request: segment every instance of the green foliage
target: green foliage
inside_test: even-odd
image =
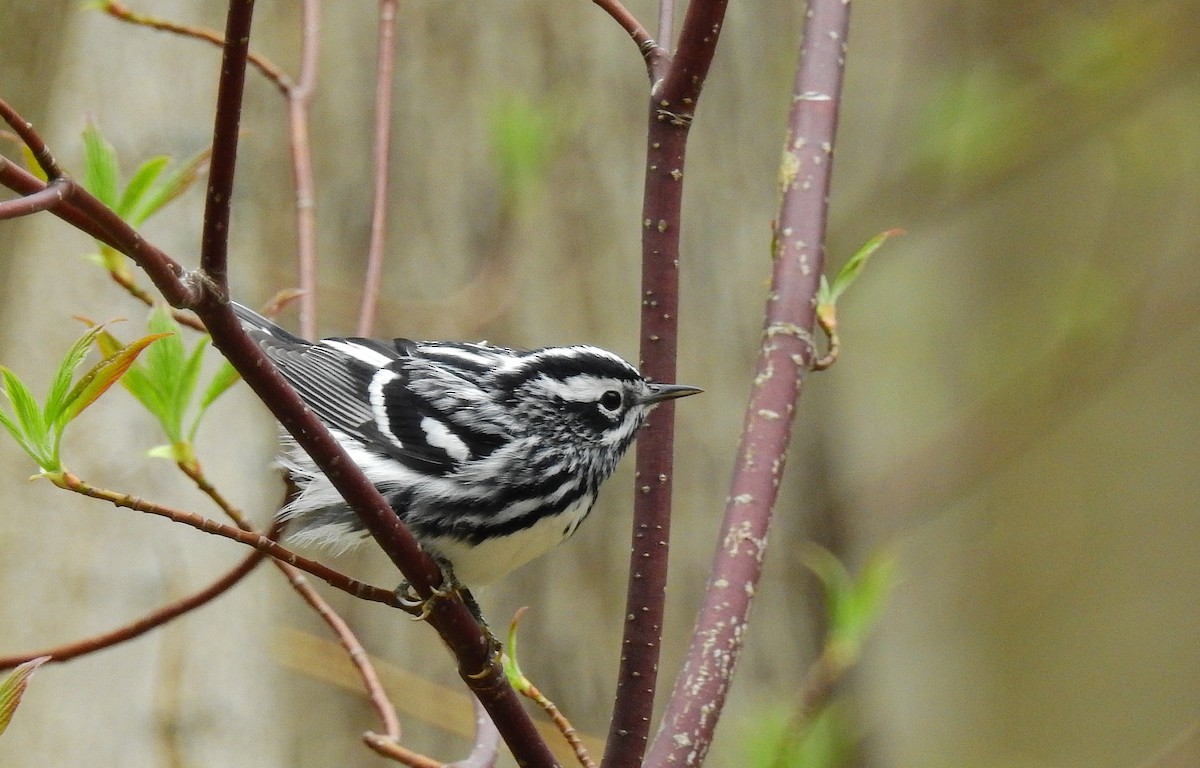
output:
[[[85,164],[83,182],[85,188],[130,224],[136,227],[188,189],[198,178],[209,154],[206,150],[163,176],[171,162],[170,156],[161,155],[153,157],[143,162],[134,173],[129,182],[122,187],[118,159],[115,149],[102,135],[94,124],[90,124],[84,129]]]
[[[527,608],[523,607],[516,612],[510,625],[505,644],[505,651],[501,658],[506,677],[510,685],[519,693],[526,694],[533,685],[520,669],[517,657],[517,627]]]
[[[0,374],[3,380],[2,390],[13,409],[12,417],[0,409],[0,423],[47,475],[61,473],[60,444],[65,426],[97,399],[123,375],[142,351],[162,336],[156,335],[146,336],[128,345],[118,345],[109,350],[105,358],[90,369],[72,386],[75,374],[91,346],[104,333],[103,326],[95,326],[82,335],[72,346],[59,364],[44,405],[40,408],[30,389],[11,370],[0,366]]]
[[[209,407],[238,380],[238,375],[228,361],[224,361],[195,403],[204,355],[210,337],[204,336],[190,351],[185,345],[178,325],[166,308],[160,306],[153,310],[147,324],[148,330],[163,340],[153,347],[138,364],[132,366],[122,380],[123,385],[160,423],[169,443],[151,450],[151,455],[186,464],[194,463],[192,443],[201,422]],[[104,351],[120,348],[120,342],[107,332],[100,332],[96,342]]]
[[[831,285],[823,274],[822,275],[818,294],[817,313],[822,315],[822,310],[831,311],[840,297],[861,274],[871,256],[891,237],[903,234],[903,230],[893,229],[878,234],[861,247],[843,266]]]
[[[85,156],[83,186],[133,227],[138,227],[154,214],[189,188],[199,177],[209,156],[208,150],[202,152],[168,172],[172,159],[164,155],[152,157],[138,167],[127,184],[122,185],[117,154],[113,146],[106,141],[95,124],[88,124],[83,133]],[[92,258],[126,285],[132,285],[133,275],[124,256],[101,242],[100,252]]]
[[[16,667],[0,684],[0,736],[4,733],[10,723],[33,674],[40,666],[50,660],[50,656],[43,656],[24,663]]]
[[[822,583],[829,622],[825,653],[830,654],[833,662],[844,669],[856,662],[869,631],[880,614],[888,594],[895,583],[895,560],[888,554],[878,554],[867,561],[856,580],[834,554],[812,544],[805,553],[804,562]]]
[[[811,544],[804,555],[804,561],[822,583],[829,626],[822,650],[809,674],[810,678],[829,684],[838,680],[858,661],[863,643],[877,618],[895,581],[895,563],[890,555],[880,554],[870,558],[856,579],[832,553]],[[834,699],[809,715],[804,708],[815,705],[808,701],[810,691],[805,691],[798,699],[793,712],[782,709],[757,715],[744,740],[748,767],[753,768],[838,768],[854,764],[857,736],[853,719],[842,703]]]
[[[491,153],[498,173],[501,195],[510,206],[518,204],[542,187],[552,154],[552,148],[559,125],[555,113],[545,106],[531,102],[525,95],[509,94],[500,99],[492,109],[489,126]]]
[[[856,747],[853,721],[841,706],[835,704],[824,709],[809,724],[797,722],[795,716],[783,708],[755,715],[743,740],[746,768],[839,768],[852,765]]]

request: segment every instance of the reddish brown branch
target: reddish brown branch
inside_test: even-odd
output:
[[[13,200],[5,201],[0,204],[0,220],[13,219],[56,208],[68,200],[75,186],[61,175],[40,190]]]
[[[381,548],[397,566],[418,595],[428,598],[442,574],[399,520],[395,512],[253,342],[246,335],[228,305],[224,283],[227,267],[228,193],[233,175],[241,91],[248,42],[250,1],[231,2],[225,57],[241,60],[223,65],[220,85],[200,275],[191,275],[159,250],[142,240],[139,234],[82,188],[74,205],[90,220],[86,231],[99,230],[102,239],[140,264],[171,305],[196,311],[212,336],[213,344],[229,359],[250,387],[311,457],[359,516]],[[458,596],[432,601],[427,619],[455,654],[460,675],[486,708],[521,765],[551,766],[556,763],[506,679],[490,640]],[[41,141],[27,124],[18,120],[17,133],[35,146]],[[42,162],[53,161],[46,153]]]
[[[110,503],[116,506],[163,517],[208,533],[219,535],[249,546],[261,552],[320,578],[335,587],[362,599],[404,608],[392,591],[361,582],[293,552],[261,533],[223,524],[197,514],[159,504],[137,497],[92,486],[68,471],[51,479],[54,483],[67,490]]]
[[[594,3],[602,9],[620,25],[637,45],[646,63],[652,82],[657,72],[664,64],[667,58],[666,50],[653,40],[646,29],[628,9],[618,0],[593,0]]]
[[[191,307],[197,301],[197,294],[185,279],[185,270],[162,251],[142,239],[138,233],[111,210],[84,189],[60,173],[53,178],[64,178],[72,187],[69,200],[49,210],[87,234],[127,255],[142,267],[170,303],[179,308]],[[0,156],[0,184],[22,194],[31,194],[45,188],[47,184]],[[0,113],[4,113],[7,121],[9,114],[16,115],[6,103],[0,100]],[[17,115],[15,120],[22,121]]]
[[[210,290],[215,290],[221,303],[228,302],[227,270],[228,266],[228,237],[243,95],[252,19],[255,5],[254,0],[229,0],[220,74],[218,84],[211,157],[200,250],[200,276]]]
[[[671,60],[669,70],[665,74],[661,88],[656,89],[655,96],[662,101],[659,106],[670,113],[685,115],[690,119],[713,58],[717,41],[722,27],[728,0],[693,0],[688,5],[681,30],[677,51]]]
[[[676,683],[646,764],[650,766],[693,765],[703,762],[724,704],[733,670],[740,654],[747,616],[761,571],[768,529],[790,441],[796,400],[815,353],[813,338],[815,298],[823,266],[829,183],[849,17],[846,0],[812,0],[806,21],[781,174],[783,189],[773,275],[755,381],[747,409],[723,525],[724,536],[715,553],[711,574],[687,659]]]
[[[367,653],[349,626],[313,588],[300,570],[284,563],[275,561],[293,589],[310,605],[332,630],[360,675],[372,705],[382,721],[387,737],[397,742],[400,738],[400,724],[395,708],[388,698]]]
[[[725,7],[725,0],[693,0],[688,9],[678,53],[672,61],[663,54],[650,62],[652,80],[643,207],[641,349],[642,372],[658,381],[676,381],[681,214],[686,144],[696,101],[716,48]],[[603,764],[604,768],[630,768],[640,765],[647,745],[656,689],[665,606],[665,591],[668,566],[673,463],[674,407],[668,403],[656,410],[637,444],[633,531],[621,658],[614,707]],[[659,80],[687,84],[665,90]]]
[[[18,114],[9,104],[0,99],[0,117],[11,127],[18,137],[29,149],[47,178],[53,180],[63,176],[62,171],[42,138],[31,123]]]
[[[52,662],[63,662],[128,641],[154,629],[213,600],[238,583],[253,570],[265,557],[264,552],[253,552],[239,564],[207,587],[183,599],[159,609],[133,622],[107,633],[90,637],[84,640],[34,652],[0,658],[0,670],[7,669],[34,658],[48,655]]]

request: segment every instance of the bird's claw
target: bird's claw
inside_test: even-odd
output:
[[[408,581],[403,581],[396,589],[394,593],[400,605],[409,611],[411,621],[422,621],[428,618],[435,601],[450,598],[461,590],[461,585],[448,574],[440,586],[432,588],[429,597],[421,597]]]

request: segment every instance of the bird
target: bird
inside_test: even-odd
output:
[[[490,584],[572,536],[594,506],[601,485],[612,473],[656,404],[702,392],[695,386],[652,382],[620,356],[595,346],[579,345],[525,349],[466,342],[326,338],[315,342],[300,338],[243,305],[230,302],[243,328],[340,444],[435,561],[450,584],[468,588]],[[285,432],[279,459],[298,491],[279,513],[289,543],[317,545],[341,552],[369,538],[363,523],[308,455]]]

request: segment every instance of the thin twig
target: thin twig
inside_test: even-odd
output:
[[[300,334],[312,340],[316,334],[316,277],[318,260],[316,245],[316,194],[309,129],[309,107],[316,83],[319,48],[320,17],[318,0],[302,0],[301,72],[296,86],[287,90],[288,129],[295,189],[298,277],[300,296]]]
[[[442,577],[436,564],[422,549],[383,496],[355,465],[339,443],[286,382],[258,346],[246,334],[228,304],[223,282],[227,269],[225,244],[202,247],[202,271],[190,274],[175,261],[150,244],[95,197],[80,188],[74,206],[84,218],[82,229],[116,248],[142,267],[165,297],[177,309],[194,309],[209,331],[215,347],[225,355],[285,429],[291,433],[357,514],[372,536],[420,597],[429,598]],[[483,703],[518,761],[528,766],[551,766],[557,764],[505,677],[503,669],[485,632],[457,594],[431,601],[426,617],[457,659],[459,676]],[[237,133],[236,115],[230,118],[230,108],[240,107],[240,88],[226,84],[226,78],[243,79],[249,23],[235,23],[234,17],[244,17],[251,3],[234,3],[231,8],[230,39],[240,40],[243,46],[226,46],[226,54],[242,58],[241,64],[223,68],[218,94],[222,109],[217,122],[221,142],[214,142],[213,174],[224,181],[210,183],[209,192],[215,219],[206,219],[205,233],[213,239],[223,238],[228,220],[216,193],[232,176],[229,132]],[[17,134],[41,142],[31,127]],[[8,173],[2,163],[0,175],[7,179],[21,175]],[[208,267],[216,269],[220,280],[209,279]],[[235,538],[247,534],[231,527]],[[236,91],[238,98],[226,99],[230,91]],[[305,569],[323,579],[321,572]]]
[[[395,709],[383,688],[368,655],[348,625],[315,590],[300,570],[284,563],[276,561],[292,587],[318,614],[332,630],[360,675],[372,705],[381,719],[388,738],[398,742],[401,736],[399,720]]]
[[[128,641],[154,629],[211,601],[238,583],[253,570],[265,558],[265,553],[257,551],[251,553],[239,564],[205,588],[176,602],[161,608],[139,619],[109,632],[79,641],[35,652],[0,658],[0,670],[13,667],[30,659],[48,655],[54,663],[63,662]]]
[[[387,736],[397,742],[400,738],[400,724],[395,708],[387,697],[369,656],[349,626],[320,595],[309,582],[301,570],[286,563],[272,559],[273,564],[279,569],[295,592],[310,605],[332,630],[358,671],[370,700],[383,723]],[[243,530],[254,530],[245,515],[222,494],[207,478],[198,462],[177,462],[178,468]],[[277,532],[274,528],[269,537],[274,539]]]
[[[0,202],[0,220],[14,219],[43,211],[52,210],[68,200],[74,188],[74,184],[64,177],[60,176],[52,181],[44,188],[31,194],[12,200]]]
[[[224,45],[224,40],[220,33],[214,30],[182,24],[144,14],[133,12],[121,3],[108,0],[100,10],[113,18],[136,25],[167,32],[207,42],[219,47]],[[285,95],[292,86],[291,80],[285,72],[269,60],[253,52],[248,52],[248,62]]]
[[[552,700],[548,699],[532,682],[527,682],[527,686],[519,692],[538,704],[552,721],[554,725],[571,747],[579,764],[585,768],[596,768],[596,764],[582,740],[578,731]]]
[[[593,0],[594,3],[602,9],[620,25],[637,45],[646,63],[652,82],[656,79],[656,74],[661,64],[668,58],[666,49],[662,47],[651,37],[646,29],[628,9],[618,0]]]
[[[659,18],[658,37],[659,43],[668,54],[673,50],[674,22],[675,5],[674,0],[659,0]]]
[[[761,572],[769,524],[779,488],[801,385],[816,353],[813,343],[815,297],[823,268],[825,232],[837,110],[840,99],[849,11],[847,0],[811,0],[806,20],[781,173],[783,190],[774,265],[754,388],[748,405],[719,543],[687,659],[668,701],[661,726],[645,763],[653,767],[702,764],[726,699],[734,667],[740,655],[747,617]]]
[[[466,758],[447,765],[445,768],[493,768],[496,763],[501,743],[500,735],[486,710],[475,696],[471,700],[475,723],[475,730],[472,750]]]
[[[143,268],[156,284],[166,299],[176,307],[189,307],[196,301],[196,291],[182,279],[185,272],[180,265],[160,250],[141,238],[139,234],[114,212],[76,183],[70,199],[49,211],[101,242],[108,244],[130,257]],[[0,184],[23,194],[29,194],[43,189],[47,184],[5,158],[0,157]],[[11,109],[6,103],[0,100],[0,113]],[[62,177],[61,171],[55,178]]]
[[[92,486],[68,471],[49,478],[59,487],[124,508],[160,516],[205,532],[230,538],[322,579],[332,586],[362,599],[382,603],[404,609],[393,591],[361,582],[295,553],[262,534],[223,524],[197,514],[159,504],[138,497]]]
[[[175,464],[194,484],[201,491],[215,504],[241,529],[245,531],[257,532],[240,509],[231,503],[207,478],[198,462],[194,460],[190,462],[179,461]],[[274,539],[273,535],[269,537]]]
[[[368,732],[363,735],[363,742],[374,751],[383,756],[398,762],[411,768],[448,768],[443,763],[407,749],[389,737],[372,732]]]
[[[9,104],[0,99],[0,116],[13,130],[24,144],[29,148],[38,164],[47,178],[52,181],[64,175],[45,142],[30,122],[21,117]]]
[[[370,337],[375,323],[385,255],[390,167],[391,115],[394,80],[395,30],[398,0],[380,0],[378,26],[373,157],[373,199],[371,229],[366,272],[364,279],[357,332],[359,336]]]

